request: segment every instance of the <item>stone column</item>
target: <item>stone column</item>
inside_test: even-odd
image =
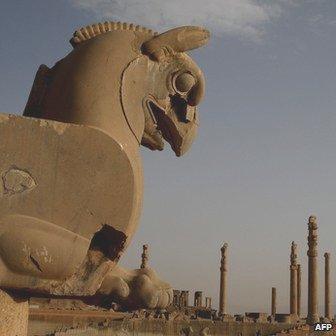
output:
[[[299,318],[301,315],[301,266],[299,263],[297,266],[297,314]]]
[[[15,300],[9,295],[5,292],[0,290],[0,335],[7,336],[27,336],[28,322],[28,314],[29,310],[27,301],[19,300]]]
[[[221,256],[220,277],[220,284],[219,305],[219,315],[223,315],[227,314],[227,251],[228,245],[226,242],[221,249]]]
[[[212,301],[211,297],[206,297],[205,300],[205,307],[209,309],[211,309]]]
[[[203,295],[202,291],[197,291],[195,292],[194,301],[194,306],[197,307],[202,307],[202,293]]]
[[[332,320],[331,307],[331,297],[330,278],[330,253],[326,253],[324,254],[325,260],[325,318],[326,318],[330,321]]]
[[[276,288],[274,287],[272,287],[271,296],[271,314],[274,318],[276,314],[276,312],[277,299],[276,296]]]
[[[140,268],[147,268],[148,266],[148,261],[149,257],[148,252],[148,245],[146,244],[144,245],[143,246],[143,252],[141,256],[142,260]]]
[[[184,289],[181,293],[181,294],[183,298],[183,305],[184,307],[188,307],[189,305],[189,291],[185,290]]]
[[[297,314],[297,244],[293,241],[291,246],[290,263],[290,314],[296,316]]]
[[[181,304],[181,294],[179,290],[173,290],[173,304],[175,307],[180,308]]]
[[[318,284],[317,261],[318,252],[317,249],[317,227],[318,229],[316,218],[315,216],[310,216],[308,223],[308,232],[309,230],[308,239],[308,249],[307,253],[308,259],[308,306],[307,323],[311,325],[315,324],[319,321],[318,308]]]

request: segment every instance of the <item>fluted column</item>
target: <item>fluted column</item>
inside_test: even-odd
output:
[[[276,288],[274,287],[272,287],[271,296],[271,314],[274,318],[276,314],[276,312],[277,299],[276,296]]]
[[[223,315],[227,314],[227,251],[228,245],[226,242],[221,249],[221,256],[220,277],[220,284],[219,305],[219,315]]]
[[[297,266],[297,314],[299,318],[301,315],[301,266],[299,263]]]
[[[143,252],[141,256],[142,261],[141,264],[140,268],[147,268],[148,266],[148,261],[149,257],[148,250],[148,245],[146,244],[144,245],[143,246]]]
[[[326,253],[324,254],[325,260],[325,317],[331,321],[332,320],[331,305],[331,298],[330,279],[330,253]]]
[[[290,265],[290,314],[295,315],[297,315],[297,244],[293,241],[291,246]]]
[[[310,216],[308,223],[308,232],[309,230],[308,239],[308,249],[307,253],[308,257],[308,308],[307,323],[311,325],[315,324],[319,321],[318,310],[318,287],[317,258],[318,254],[317,247],[317,238],[318,240],[317,231],[318,228],[316,218],[315,216]]]

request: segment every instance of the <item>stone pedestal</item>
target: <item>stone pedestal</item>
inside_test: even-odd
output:
[[[27,336],[28,322],[28,314],[29,310],[28,305],[28,301],[23,301],[15,300],[9,295],[5,292],[0,290],[0,336]]]

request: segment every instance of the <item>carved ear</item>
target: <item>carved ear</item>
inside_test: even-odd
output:
[[[186,26],[173,29],[161,34],[154,37],[150,40],[146,42],[142,45],[142,52],[157,61],[159,61],[164,58],[167,54],[186,51],[198,48],[204,45],[209,41],[210,35],[209,31],[205,29],[200,27],[190,26]]]

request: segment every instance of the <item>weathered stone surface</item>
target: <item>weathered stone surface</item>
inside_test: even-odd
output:
[[[274,318],[276,314],[277,306],[277,301],[276,288],[274,287],[272,287],[271,292],[271,316]]]
[[[27,336],[28,324],[28,302],[23,300],[15,300],[9,295],[5,292],[0,290],[0,336]]]
[[[138,217],[140,203],[141,179],[130,163],[129,157],[120,149],[120,145],[105,133],[95,128],[18,116],[0,115],[0,135],[5,141],[0,141],[0,170],[6,177],[13,166],[17,167],[15,171],[23,171],[35,181],[35,187],[0,197],[0,271],[0,284],[5,287],[16,288],[26,287],[32,289],[62,295],[93,295],[100,286],[103,279],[112,268],[129,242],[135,228],[134,218]],[[97,232],[103,232],[105,245],[99,239]]]
[[[308,249],[307,253],[308,257],[308,306],[307,323],[311,325],[315,324],[319,321],[318,308],[318,282],[317,261],[317,257],[318,253],[317,248],[317,238],[318,240],[317,231],[317,223],[316,216],[310,216],[308,222]]]
[[[149,253],[148,252],[148,245],[146,244],[144,245],[143,246],[143,252],[141,256],[141,260],[142,259],[140,268],[147,268],[148,266]]]
[[[293,316],[297,316],[297,302],[298,304],[297,295],[297,291],[298,287],[297,282],[297,271],[298,267],[297,262],[297,244],[293,241],[291,245],[290,264],[290,314]]]
[[[25,289],[46,294],[81,296],[105,295],[111,300],[119,300],[128,307],[146,306],[160,308],[166,307],[172,300],[171,287],[159,279],[154,271],[146,268],[134,271],[127,271],[115,266],[131,240],[137,227],[142,201],[142,167],[139,151],[140,143],[153,150],[162,150],[166,139],[177,156],[183,155],[191,145],[196,135],[198,124],[197,106],[203,97],[205,84],[203,73],[185,52],[206,44],[210,34],[200,27],[182,27],[157,35],[145,28],[128,24],[106,22],[87,26],[76,31],[71,42],[74,49],[52,68],[42,65],[38,71],[24,113],[24,117],[0,114],[0,286],[13,289]]]
[[[301,266],[299,263],[297,266],[297,314],[300,319],[301,313]]]
[[[146,307],[149,308],[166,307],[173,302],[173,291],[170,285],[160,279],[155,271],[148,267],[135,270],[125,270],[117,265],[105,278],[99,290],[100,294],[108,295],[120,303],[125,307],[130,309]]]
[[[87,330],[87,335],[94,335],[111,336],[127,334],[137,336],[164,335],[179,336],[186,332],[192,332],[191,335],[202,335],[204,332],[214,336],[216,335],[221,336],[225,335],[230,336],[244,335],[245,336],[255,336],[257,331],[261,331],[261,335],[270,335],[283,330],[288,330],[293,328],[293,324],[287,323],[268,323],[251,322],[243,323],[232,320],[228,321],[214,321],[201,319],[195,320],[179,320],[175,319],[171,320],[151,317],[139,318],[126,317],[122,318],[119,314],[106,312],[106,317],[92,313],[92,317],[86,316],[86,323],[84,314],[73,314],[58,312],[54,316],[50,315],[32,314],[29,327],[29,336],[42,336],[53,334],[53,331],[61,329],[57,326],[62,325],[65,335],[83,335],[83,331]],[[97,316],[93,319],[93,314]]]
[[[9,196],[17,193],[21,193],[25,191],[28,191],[32,189],[37,185],[34,179],[30,174],[30,173],[20,169],[13,167],[7,171],[2,174],[2,188],[3,192],[2,196]]]
[[[330,274],[330,253],[326,252],[324,255],[325,261],[325,314],[324,316],[326,320],[331,321],[332,321],[333,317],[332,318],[331,301],[331,293]]]
[[[220,282],[219,303],[219,315],[223,315],[227,314],[227,269],[228,271],[227,262],[227,256],[228,244],[224,243],[221,249],[221,256],[220,277]]]

